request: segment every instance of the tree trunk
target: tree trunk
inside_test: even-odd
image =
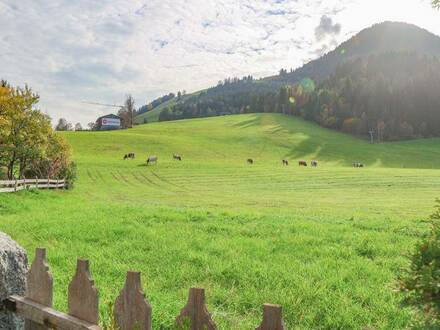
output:
[[[10,161],[7,167],[7,175],[9,180],[12,180],[13,178],[13,172],[15,161]]]

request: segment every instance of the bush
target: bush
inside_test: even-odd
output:
[[[67,166],[63,168],[63,169],[60,173],[61,177],[65,179],[66,181],[66,188],[68,189],[72,189],[77,177],[77,167],[75,162],[70,162]]]
[[[65,179],[67,184],[68,189],[72,188],[76,177],[76,164],[71,159],[71,149],[62,136],[56,133],[52,133],[48,138],[48,143],[44,155],[32,161],[24,173],[24,177],[31,178],[37,177],[40,178]]]
[[[440,201],[439,199],[437,210],[431,217],[431,229],[416,247],[415,253],[412,255],[410,268],[406,273],[401,283],[402,289],[409,294],[409,300],[429,315],[436,319],[440,316]]]

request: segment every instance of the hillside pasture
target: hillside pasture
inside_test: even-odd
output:
[[[208,307],[220,329],[252,329],[260,322],[262,302],[282,304],[288,329],[361,329],[366,327],[396,329],[408,327],[414,318],[413,311],[402,305],[402,296],[396,292],[398,275],[408,262],[406,257],[428,226],[425,220],[432,211],[440,183],[440,140],[432,139],[374,145],[291,117],[269,114],[232,116],[143,125],[127,131],[64,133],[73,147],[80,177],[74,190],[52,192],[40,191],[0,194],[0,229],[11,235],[32,254],[35,247],[45,245],[55,281],[55,306],[66,310],[65,289],[73,273],[76,257],[90,258],[93,275],[103,303],[113,301],[123,284],[126,270],[141,270],[144,289],[153,307],[153,329],[170,329],[179,310],[185,304],[188,287],[197,286],[206,288]],[[299,159],[320,161],[317,168],[297,166]],[[158,164],[146,166],[146,158],[151,155],[158,155]],[[135,151],[137,159],[123,160],[123,155]],[[365,163],[366,168],[352,168],[353,161]],[[182,155],[183,161],[173,160],[174,153]],[[288,159],[291,166],[283,166],[282,159]],[[255,161],[253,165],[246,164],[249,157]],[[108,311],[102,309],[103,319]]]

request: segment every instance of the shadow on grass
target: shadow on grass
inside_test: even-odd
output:
[[[270,139],[281,148],[287,150],[281,157],[294,160],[312,158],[319,161],[335,163],[342,166],[350,166],[355,162],[360,162],[368,166],[380,166],[394,168],[412,168],[435,169],[440,168],[440,156],[437,162],[433,156],[431,144],[425,140],[421,141],[416,140],[412,143],[404,142],[391,142],[379,144],[370,144],[369,141],[363,140],[341,132],[323,128],[316,124],[302,119],[281,114],[254,114],[251,119],[238,122],[232,126],[240,128],[262,127],[262,139]],[[268,119],[269,128],[265,127],[265,119]],[[433,144],[437,145],[434,140]]]
[[[255,114],[252,119],[247,120],[238,122],[232,125],[234,127],[243,128],[247,128],[251,127],[260,126],[261,122],[261,118],[257,115],[259,114]]]

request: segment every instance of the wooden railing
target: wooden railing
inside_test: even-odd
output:
[[[26,179],[4,180],[0,180],[0,193],[9,192],[16,192],[21,190],[32,189],[52,189],[65,188],[66,184],[65,180],[47,179],[40,179],[36,178],[34,179]]]
[[[2,302],[7,310],[25,319],[25,328],[43,330],[51,329],[66,330],[101,330],[99,323],[99,308],[98,291],[91,276],[88,260],[78,260],[75,274],[68,288],[68,313],[62,313],[52,308],[53,279],[46,261],[46,250],[38,247],[30,270],[27,277],[27,290],[25,296],[12,295]],[[127,272],[125,284],[115,302],[113,311],[116,327],[122,330],[150,330],[152,326],[152,308],[142,291],[140,272]],[[187,302],[175,320],[176,328],[183,329],[200,330],[205,329],[212,330],[217,328],[205,304],[205,290],[200,288],[190,288]],[[267,304],[263,305],[263,315],[261,324],[255,330],[284,330],[281,306]]]

